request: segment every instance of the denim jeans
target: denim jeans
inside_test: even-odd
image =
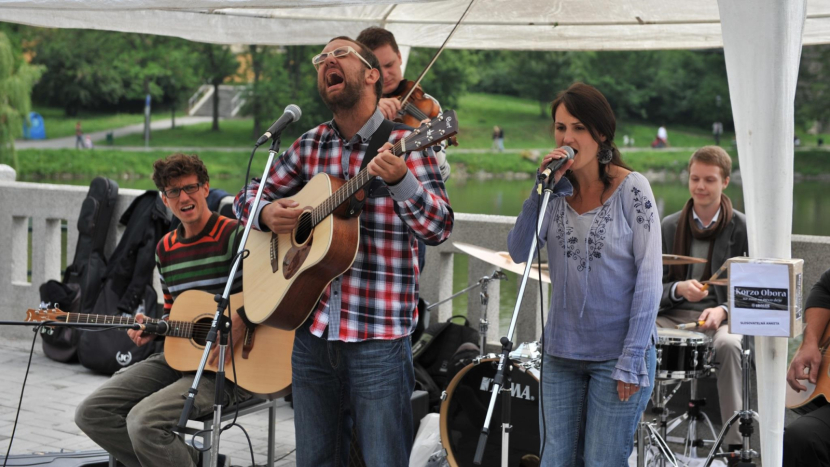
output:
[[[367,467],[394,466],[407,467],[414,437],[410,399],[415,385],[409,337],[393,340],[374,340],[352,343],[329,341],[311,334],[307,323],[296,330],[292,360],[292,381],[296,443],[296,460],[299,467],[348,466],[353,423],[357,425],[357,440]]]
[[[596,362],[559,358],[545,354],[542,372],[544,420],[546,424],[546,432],[541,435],[546,438],[542,462],[543,467],[577,467],[581,466],[598,467],[627,467],[627,460],[632,450],[635,431],[652,392],[656,365],[656,354],[653,345],[645,354],[651,386],[639,389],[626,403],[620,400],[617,390],[617,381],[611,378],[617,360]]]

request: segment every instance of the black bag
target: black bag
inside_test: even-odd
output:
[[[55,327],[53,328],[44,328],[42,335],[44,353],[51,359],[65,363],[77,361],[77,347],[79,335],[76,329],[64,327]],[[54,280],[50,280],[40,286],[39,290],[42,303],[68,313],[78,313],[80,308],[80,286],[76,284],[64,284]]]
[[[480,338],[479,332],[470,326],[466,318],[457,314],[446,321],[432,324],[424,331],[422,336],[413,346],[413,364],[415,368],[416,387],[429,392],[431,406],[440,401],[440,391],[445,390],[452,378],[459,369],[453,369],[453,359],[464,344],[473,344],[476,349]],[[456,318],[464,319],[464,325],[455,324],[451,321]]]
[[[91,313],[94,304],[101,287],[107,266],[104,250],[118,195],[118,186],[116,182],[102,177],[97,177],[91,182],[87,196],[82,204],[77,225],[78,235],[73,262],[66,268],[62,284],[56,281],[50,281],[40,286],[41,302],[54,304],[58,303],[63,311],[78,313]],[[62,362],[77,362],[77,345],[79,337],[79,330],[69,328],[54,328],[51,333],[42,334],[42,344],[45,355],[54,360]],[[72,293],[68,288],[60,286],[74,286]]]
[[[93,314],[131,316],[140,312],[152,318],[159,318],[158,296],[152,286],[156,246],[165,233],[169,231],[169,222],[165,208],[157,191],[151,190],[136,198],[120,219],[120,223],[127,226],[123,235],[110,258],[103,287],[95,303]],[[156,351],[156,344],[137,348],[125,332],[113,331],[100,332],[82,331],[78,347],[79,360],[85,367],[100,373],[111,374],[123,367],[142,360]]]

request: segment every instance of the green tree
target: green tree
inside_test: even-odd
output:
[[[436,98],[444,109],[457,107],[460,96],[464,95],[468,90],[478,79],[477,69],[479,61],[476,53],[468,50],[444,50],[422,81],[421,86],[426,92]],[[410,52],[405,75],[409,80],[416,80],[438,49],[412,48]]]
[[[239,67],[239,63],[236,56],[228,46],[211,44],[200,44],[199,52],[201,72],[206,82],[214,87],[213,100],[213,116],[212,131],[219,131],[219,103],[220,98],[219,91],[219,86],[228,78],[236,74]]]
[[[810,126],[815,122],[819,122],[820,130],[825,132],[830,121],[830,108],[827,104],[830,94],[830,46],[824,45],[805,46],[802,52],[795,104],[796,110],[796,121],[801,125]]]
[[[296,104],[302,109],[302,119],[291,126],[296,130],[303,131],[332,118],[331,112],[326,108],[317,91],[317,73],[309,59],[320,50],[318,46],[288,46],[283,48],[273,47],[258,47],[253,52],[249,48],[249,66],[254,74],[254,83],[249,87],[243,112],[254,117],[254,138],[259,137],[267,126],[282,114],[283,109],[289,104]]]
[[[30,33],[30,40],[34,57],[32,63],[46,66],[49,71],[42,78],[35,89],[38,101],[63,108],[68,116],[74,116],[82,108],[92,108],[105,104],[116,104],[126,95],[125,81],[119,68],[115,66],[115,52],[127,47],[125,34],[109,32],[66,29],[33,29]]]
[[[14,140],[22,135],[22,125],[28,118],[31,102],[31,90],[43,72],[43,68],[38,66],[31,66],[18,55],[17,58],[11,43],[5,33],[0,32],[0,163],[6,164],[18,169],[18,162],[14,146]]]

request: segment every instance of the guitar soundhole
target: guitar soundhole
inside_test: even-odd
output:
[[[193,324],[194,324],[192,336],[192,340],[199,346],[204,347],[206,343],[207,336],[209,332],[212,322],[212,317],[207,317],[196,320]]]
[[[305,244],[308,240],[313,230],[311,212],[305,212],[301,214],[298,220],[297,228],[295,230],[294,240],[296,245],[301,245]]]

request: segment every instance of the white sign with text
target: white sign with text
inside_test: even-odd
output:
[[[729,292],[731,333],[757,336],[786,337],[790,336],[790,303],[793,297],[791,296],[789,270],[787,265],[758,262],[732,263],[730,267]]]

